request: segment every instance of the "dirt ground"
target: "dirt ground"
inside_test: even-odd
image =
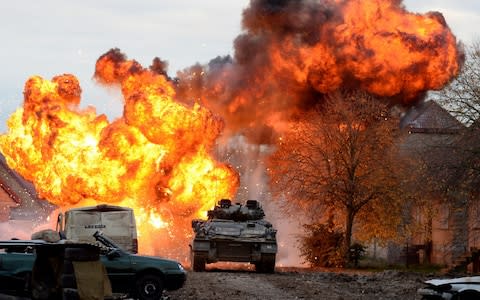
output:
[[[165,293],[170,300],[177,299],[226,299],[230,300],[273,299],[321,299],[328,300],[371,299],[421,299],[416,293],[417,289],[423,286],[422,281],[430,278],[426,275],[412,272],[394,271],[370,272],[348,271],[318,271],[307,269],[297,269],[277,268],[275,274],[258,274],[251,270],[246,269],[242,270],[211,268],[204,272],[188,272],[186,284],[182,289]]]

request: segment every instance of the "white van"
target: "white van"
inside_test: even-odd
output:
[[[133,209],[125,207],[102,204],[100,205],[87,207],[75,208],[66,211],[64,216],[60,212],[57,222],[57,231],[63,234],[66,239],[89,242],[95,242],[93,235],[96,231],[101,231],[124,249],[132,253],[138,253],[138,245],[136,225]]]

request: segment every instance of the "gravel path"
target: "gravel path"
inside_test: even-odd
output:
[[[272,274],[258,274],[251,270],[232,270],[210,269],[205,272],[189,272],[185,286],[179,290],[165,293],[172,299],[221,299],[236,300],[265,299],[323,299],[328,300],[371,299],[388,299],[392,300],[421,299],[416,294],[417,289],[423,286],[423,280],[427,279],[425,275],[416,273],[393,271],[388,271],[373,273],[347,271],[341,272],[322,272],[305,269],[287,270],[280,270]]]

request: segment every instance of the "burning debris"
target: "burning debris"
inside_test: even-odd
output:
[[[110,50],[97,60],[94,77],[101,84],[119,86],[124,96],[124,111],[121,117],[110,122],[105,115],[97,115],[95,108],[80,109],[81,90],[78,80],[71,74],[58,75],[50,81],[35,75],[25,83],[24,104],[8,120],[9,132],[0,137],[0,150],[5,156],[9,166],[34,183],[39,195],[62,208],[105,203],[132,207],[135,211],[139,227],[140,253],[162,253],[181,260],[188,250],[185,246],[191,235],[189,220],[206,216],[206,212],[220,198],[233,198],[239,185],[238,174],[228,165],[217,161],[211,154],[220,135],[242,134],[254,143],[272,144],[277,130],[323,99],[324,95],[341,88],[358,88],[405,105],[418,101],[426,91],[441,88],[459,72],[463,56],[441,13],[415,14],[407,12],[399,0],[367,1],[353,0],[293,1],[253,0],[243,14],[243,32],[235,41],[235,57],[218,57],[205,66],[197,65],[178,73],[178,81],[166,76],[166,62],[155,57],[151,68],[145,68],[116,49]]]

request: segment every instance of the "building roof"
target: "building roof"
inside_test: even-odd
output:
[[[421,103],[417,106],[411,108],[403,117],[400,124],[400,128],[408,128],[410,132],[423,133],[437,133],[441,134],[456,133],[466,127],[465,126],[436,102],[432,100]]]
[[[25,179],[15,171],[10,168],[6,162],[5,158],[1,152],[0,155],[0,188],[4,190],[7,195],[16,203],[18,204],[11,212],[11,219],[22,219],[43,218],[49,215],[54,208],[54,206],[44,199],[40,198],[33,184]]]

